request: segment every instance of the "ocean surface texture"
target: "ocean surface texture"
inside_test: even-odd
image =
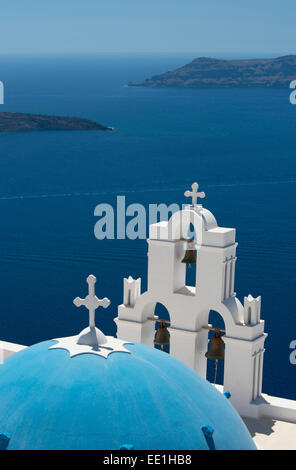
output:
[[[116,206],[116,195],[126,195],[126,203],[185,203],[183,193],[196,180],[207,194],[202,204],[213,212],[220,226],[236,227],[238,244],[235,289],[240,300],[246,295],[262,296],[262,317],[266,322],[267,339],[264,366],[263,392],[295,399],[296,366],[289,363],[290,344],[296,337],[295,293],[296,285],[295,193],[296,183],[295,139],[296,107],[289,103],[290,89],[174,89],[128,88],[125,84],[177,68],[195,57],[187,55],[106,55],[54,57],[0,57],[0,77],[5,87],[5,102],[0,111],[39,113],[85,117],[116,128],[114,132],[78,131],[54,131],[0,134],[0,264],[0,339],[29,345],[43,340],[75,334],[84,328],[89,320],[87,310],[73,306],[73,298],[87,294],[86,276],[91,273],[97,276],[97,293],[99,297],[109,296],[112,302],[108,309],[98,309],[96,317],[97,325],[107,334],[116,334],[114,319],[122,299],[123,276],[142,277],[142,289],[146,289],[147,245],[146,240],[97,240],[94,235],[94,210],[97,204],[105,202]]]

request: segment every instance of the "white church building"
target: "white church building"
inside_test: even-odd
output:
[[[184,196],[191,197],[191,202],[169,219],[150,225],[148,243],[148,284],[146,292],[141,292],[141,279],[124,278],[123,304],[118,306],[118,314],[115,320],[117,327],[117,339],[105,336],[95,325],[95,311],[98,306],[109,307],[108,299],[97,299],[94,289],[95,277],[88,277],[89,293],[85,300],[78,298],[73,301],[77,307],[83,305],[90,310],[90,325],[76,337],[51,340],[49,347],[41,347],[40,357],[49,357],[53,362],[58,361],[58,354],[69,354],[73,365],[80,363],[82,355],[84,362],[79,365],[91,374],[96,364],[104,368],[119,367],[116,361],[129,372],[118,380],[118,387],[129,387],[129,375],[138,370],[140,382],[142,358],[152,364],[150,385],[136,385],[141,388],[141,394],[152,393],[150,389],[153,384],[161,390],[160,379],[156,371],[156,361],[164,359],[163,364],[172,368],[172,375],[183,374],[188,403],[192,400],[192,391],[204,386],[203,394],[217,393],[217,411],[221,405],[222,414],[229,415],[229,423],[233,423],[233,435],[237,432],[241,439],[236,442],[232,441],[235,448],[251,448],[251,444],[230,410],[236,411],[244,420],[258,448],[296,448],[296,401],[270,396],[262,391],[262,380],[264,369],[265,322],[261,318],[261,297],[253,298],[251,294],[246,295],[241,302],[236,295],[235,288],[236,248],[236,232],[234,228],[219,227],[213,214],[198,202],[206,196],[203,192],[198,192],[198,183],[193,183],[191,191],[186,191]],[[196,435],[200,432],[200,438],[191,444],[197,448],[203,448],[205,440],[209,448],[216,445],[210,440],[217,435],[216,448],[232,448],[230,442],[218,430],[221,423],[216,421],[207,408],[207,399],[195,396],[199,409],[195,414],[197,422],[201,413],[210,418],[198,424]],[[7,372],[2,377],[8,388],[15,370],[31,365],[37,359],[30,348],[1,341],[1,352],[4,362],[0,369],[7,367]],[[209,331],[214,329],[223,347],[224,369],[223,386],[210,384],[206,381],[209,341]],[[169,340],[169,353],[155,350],[155,323],[163,327]],[[195,285],[186,285],[187,255],[196,266]],[[225,327],[223,337],[218,326],[209,324],[209,313],[214,310],[222,317]],[[138,437],[131,435],[129,440],[124,434],[131,448],[149,448],[154,442],[141,440],[135,444]],[[162,304],[169,312],[169,321],[156,317],[155,310],[156,304]],[[142,426],[146,426],[150,419],[149,410],[143,402]],[[69,444],[65,436],[63,448],[81,448],[84,441],[76,445],[72,440]],[[28,414],[38,418],[31,400],[28,404]],[[21,448],[20,439],[10,440],[12,448]],[[1,412],[1,388],[0,384],[0,422],[9,407]],[[189,369],[193,375],[190,387],[186,382]],[[188,421],[187,410],[180,409],[180,424],[182,415]],[[49,448],[55,448],[54,440],[47,439]],[[175,385],[171,376],[167,386],[174,389]],[[48,380],[45,376],[40,386],[42,391]],[[67,402],[75,400],[68,389]],[[184,433],[189,437],[190,431],[184,423]],[[14,423],[10,423],[9,433],[13,435]],[[222,359],[214,350],[212,358]],[[97,448],[104,448],[106,441],[100,443]],[[174,440],[174,446],[164,448],[179,448]],[[29,439],[26,449],[33,445]],[[177,406],[172,397],[171,406]],[[219,395],[224,398],[220,406]],[[196,385],[196,379],[201,380],[200,385]],[[53,403],[53,413],[58,413]],[[128,414],[121,411],[127,420]],[[269,426],[270,432],[263,432]],[[59,360],[67,360],[65,355]],[[118,444],[126,445],[118,439]],[[146,347],[141,350],[140,343]],[[85,381],[81,386],[87,388]],[[172,361],[166,364],[166,358]],[[129,360],[133,369],[129,369]],[[51,404],[45,405],[51,410]]]
[[[191,191],[186,191],[185,196],[192,198],[192,204],[188,204],[184,209],[173,214],[169,220],[150,225],[148,244],[148,288],[146,292],[141,293],[141,279],[124,278],[124,289],[123,304],[119,306],[116,320],[118,337],[147,344],[153,347],[154,339],[154,325],[151,321],[157,303],[163,304],[170,314],[170,354],[184,362],[202,376],[206,377],[207,365],[208,329],[213,326],[208,324],[209,312],[213,310],[219,313],[224,321],[226,331],[223,340],[225,344],[224,391],[231,391],[230,400],[241,416],[255,418],[269,418],[296,422],[296,401],[277,398],[262,393],[262,383],[265,339],[267,335],[264,330],[265,322],[261,318],[261,297],[253,298],[251,294],[245,296],[242,304],[234,291],[235,281],[236,249],[236,230],[232,228],[219,227],[213,214],[198,203],[198,198],[204,198],[205,194],[198,191],[198,183],[194,183]],[[188,233],[193,225],[194,231],[194,246],[189,248],[196,250],[196,278],[194,286],[186,286],[186,264],[181,262],[188,247]]]

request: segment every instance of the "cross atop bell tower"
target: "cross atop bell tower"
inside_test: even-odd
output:
[[[200,198],[205,198],[205,196],[206,196],[204,192],[198,192],[199,185],[197,185],[199,184],[195,182],[191,185],[192,191],[187,190],[184,194],[187,197],[191,197],[192,199],[192,206],[195,206],[197,203],[197,199]]]

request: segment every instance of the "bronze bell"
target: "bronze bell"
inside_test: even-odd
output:
[[[166,323],[164,322],[160,322],[157,330],[156,337],[155,336],[154,344],[159,345],[161,346],[161,350],[163,350],[163,346],[166,345],[168,345],[170,341],[170,336],[166,326]]]
[[[194,239],[193,238],[186,240],[188,243],[188,244],[183,260],[182,258],[182,263],[188,264],[189,266],[192,264],[196,264],[196,252],[195,248]]]
[[[209,349],[205,355],[208,359],[212,359],[217,361],[220,360],[224,360],[224,343],[221,337],[221,332],[217,329],[214,334],[214,335],[211,339]]]

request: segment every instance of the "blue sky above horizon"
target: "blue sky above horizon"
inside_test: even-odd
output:
[[[2,0],[0,4],[0,54],[84,53],[103,52],[174,52],[178,53],[187,52],[197,54],[248,54],[259,55],[263,53],[280,55],[294,53],[296,5],[295,0],[251,0],[247,2],[240,0],[182,0],[152,0],[148,2],[141,0],[51,0],[46,2],[38,0]]]

